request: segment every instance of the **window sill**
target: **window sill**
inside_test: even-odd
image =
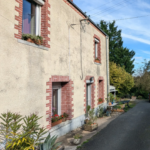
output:
[[[101,63],[94,62],[94,64],[99,65],[101,65]]]
[[[98,105],[105,103],[103,102],[98,102]]]
[[[18,39],[17,41],[20,43],[31,46],[41,49],[48,51],[49,49],[49,48],[39,45],[33,44],[35,43],[31,43],[29,42],[24,40]]]
[[[68,120],[64,122],[62,122],[62,123],[55,126],[50,129],[50,132],[52,132],[67,125],[68,123],[69,125],[72,121],[73,120]]]

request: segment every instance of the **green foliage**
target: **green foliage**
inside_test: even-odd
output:
[[[142,96],[138,96],[137,99],[142,99],[143,97]]]
[[[110,100],[112,103],[115,98],[113,94],[111,93],[108,94],[108,95],[110,99]]]
[[[77,139],[81,139],[83,137],[79,134],[77,134],[72,138]]]
[[[103,102],[103,100],[104,99],[100,98],[99,97],[98,102]]]
[[[88,120],[87,124],[92,125],[90,124],[94,124],[97,119],[97,117],[95,115],[94,109],[92,109],[88,111],[89,122]]]
[[[132,49],[131,52],[128,48],[124,48],[123,46],[123,42],[121,34],[121,30],[120,29],[119,31],[117,26],[115,26],[115,21],[111,22],[108,23],[102,20],[97,26],[101,28],[109,37],[109,57],[111,62],[115,62],[117,65],[121,65],[120,66],[125,68],[126,72],[130,73],[130,74],[134,73],[133,68],[134,70],[134,61],[133,56],[134,58],[135,53]]]
[[[143,65],[141,66],[136,70],[136,74],[133,75],[135,75],[134,78],[135,85],[131,90],[131,94],[133,93],[137,96],[141,96],[146,99],[148,98],[148,94],[150,91],[150,83],[149,85],[150,77],[150,61],[148,61],[144,60]]]
[[[42,37],[38,35],[38,36],[30,34],[22,34],[22,38],[23,40],[27,40],[29,38],[36,42],[37,44],[38,42],[39,40],[42,44],[43,42],[43,37]]]
[[[130,102],[129,105],[131,107],[129,107],[126,105],[124,109],[125,113],[126,112],[132,108],[136,105],[135,102]]]
[[[63,114],[64,118],[68,118],[70,116],[66,113]]]
[[[60,142],[56,142],[57,138],[57,136],[50,137],[50,134],[49,134],[42,146],[43,148],[43,150],[55,150],[62,144]]]
[[[121,67],[116,65],[114,62],[110,62],[110,84],[115,86],[117,88],[118,92],[123,93],[128,93],[134,85],[134,80],[132,76],[133,75],[131,75],[125,71],[125,69]]]
[[[91,108],[91,106],[89,104],[87,107],[87,111],[88,113]]]
[[[104,109],[102,106],[99,106],[97,110],[98,117],[103,117]]]
[[[36,114],[32,114],[29,116],[25,116],[24,119],[21,115],[9,112],[1,114],[0,118],[1,120],[0,124],[1,126],[0,131],[1,135],[0,133],[1,144],[5,144],[5,149],[8,150],[33,150],[36,148],[34,147],[39,147],[39,146],[45,138],[44,137],[44,136],[47,132],[45,128],[41,128],[39,124],[38,125],[38,120],[42,117],[38,117]]]

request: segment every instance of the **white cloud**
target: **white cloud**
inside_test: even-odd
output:
[[[141,51],[146,54],[150,54],[150,51]]]
[[[125,38],[128,38],[133,40],[136,41],[150,45],[150,41],[145,39],[141,38],[131,35],[123,33],[122,32],[122,36]]]

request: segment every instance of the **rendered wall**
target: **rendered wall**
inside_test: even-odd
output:
[[[95,107],[97,107],[98,92],[97,91],[97,81],[100,76],[104,78],[104,84],[105,97],[107,97],[107,88],[106,65],[106,37],[91,24],[89,25],[85,25],[85,32],[82,33],[82,65],[81,62],[80,37],[80,24],[79,20],[83,19],[73,8],[68,5],[62,0],[49,0],[50,6],[50,29],[50,42],[49,40],[50,47],[48,51],[31,46],[20,43],[18,41],[14,36],[15,32],[17,35],[18,30],[14,29],[14,25],[18,23],[15,19],[15,15],[19,15],[17,11],[15,11],[15,6],[18,6],[18,3],[14,0],[0,0],[0,71],[0,113],[5,112],[9,110],[13,112],[18,112],[23,115],[27,115],[31,113],[36,112],[43,117],[40,122],[44,127],[48,125],[46,112],[48,109],[46,106],[46,96],[48,96],[46,92],[47,87],[46,82],[48,82],[51,77],[55,75],[64,76],[70,76],[70,77],[74,84],[73,106],[74,112],[74,118],[84,115],[84,111],[85,85],[84,81],[87,76],[95,76]],[[94,64],[94,48],[93,37],[95,34],[100,37],[101,43],[101,65]],[[70,56],[69,54],[68,43],[69,39],[68,32],[68,26],[71,24],[78,24],[70,28]],[[81,79],[83,73],[83,77],[81,81]]]

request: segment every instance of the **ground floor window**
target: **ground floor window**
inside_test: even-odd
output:
[[[61,115],[61,83],[53,83],[52,86],[52,116],[57,115],[55,114],[60,115]]]
[[[54,115],[58,114],[58,89],[53,89],[53,93],[52,102],[52,114],[54,117]]]

